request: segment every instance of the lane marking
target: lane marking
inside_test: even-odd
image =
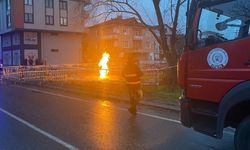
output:
[[[19,117],[18,117],[11,113],[1,108],[0,107],[0,112],[1,112],[6,115],[17,121],[18,121],[28,127],[34,130],[50,139],[59,144],[60,144],[65,147],[69,149],[70,150],[78,150],[78,148],[77,148],[72,145],[67,143],[60,139],[45,131],[35,126]]]
[[[153,115],[141,112],[136,113],[141,115],[150,117],[158,119],[167,121],[179,124],[181,124],[181,122],[177,120],[167,118],[155,115]]]
[[[88,103],[94,103],[86,100],[82,100],[84,99],[69,96],[57,93],[54,93],[42,90],[31,88],[21,86],[13,85],[13,86],[24,89],[31,91],[41,92],[39,93],[55,96],[65,98],[77,101]],[[174,123],[180,124],[182,123],[178,120],[167,118],[155,115],[145,113],[141,112],[137,112],[137,114],[144,116],[145,116],[161,120],[168,121]],[[224,133],[230,135],[234,135],[234,132],[232,131],[224,131]],[[112,107],[115,107],[120,110],[125,111],[127,111],[127,109],[115,106]],[[109,107],[111,107],[110,105]]]

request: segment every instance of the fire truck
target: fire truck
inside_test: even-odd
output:
[[[188,2],[186,44],[182,55],[178,63],[178,82],[184,92],[180,99],[181,109],[181,119],[182,125],[216,138],[222,138],[224,129],[230,127],[235,129],[234,138],[235,148],[238,150],[250,150],[250,27],[250,0],[192,0],[192,2]]]

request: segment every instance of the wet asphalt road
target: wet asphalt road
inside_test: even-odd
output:
[[[233,136],[232,132],[225,133],[223,140],[217,140],[195,132],[193,130],[182,127],[178,122],[178,115],[174,112],[166,111],[153,108],[148,108],[141,106],[139,110],[140,113],[135,117],[131,116],[126,110],[127,104],[112,102],[105,100],[99,100],[95,98],[85,97],[78,98],[75,96],[51,90],[37,90],[8,85],[0,85],[0,150],[61,150],[66,149],[101,150],[142,150],[146,149],[151,150],[233,150]]]

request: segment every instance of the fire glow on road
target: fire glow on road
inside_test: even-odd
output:
[[[109,69],[108,67],[108,63],[110,56],[110,54],[106,52],[104,52],[100,61],[98,65],[101,69],[99,71],[99,75],[100,73],[99,77],[100,79],[104,79],[108,78]]]

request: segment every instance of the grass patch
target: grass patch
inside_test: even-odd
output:
[[[170,98],[176,100],[179,98],[182,93],[182,90],[180,88],[176,88],[173,90],[168,90],[170,89],[166,86],[160,85],[162,86],[144,86],[143,89],[145,93],[146,94],[155,95],[153,96],[164,98]]]

